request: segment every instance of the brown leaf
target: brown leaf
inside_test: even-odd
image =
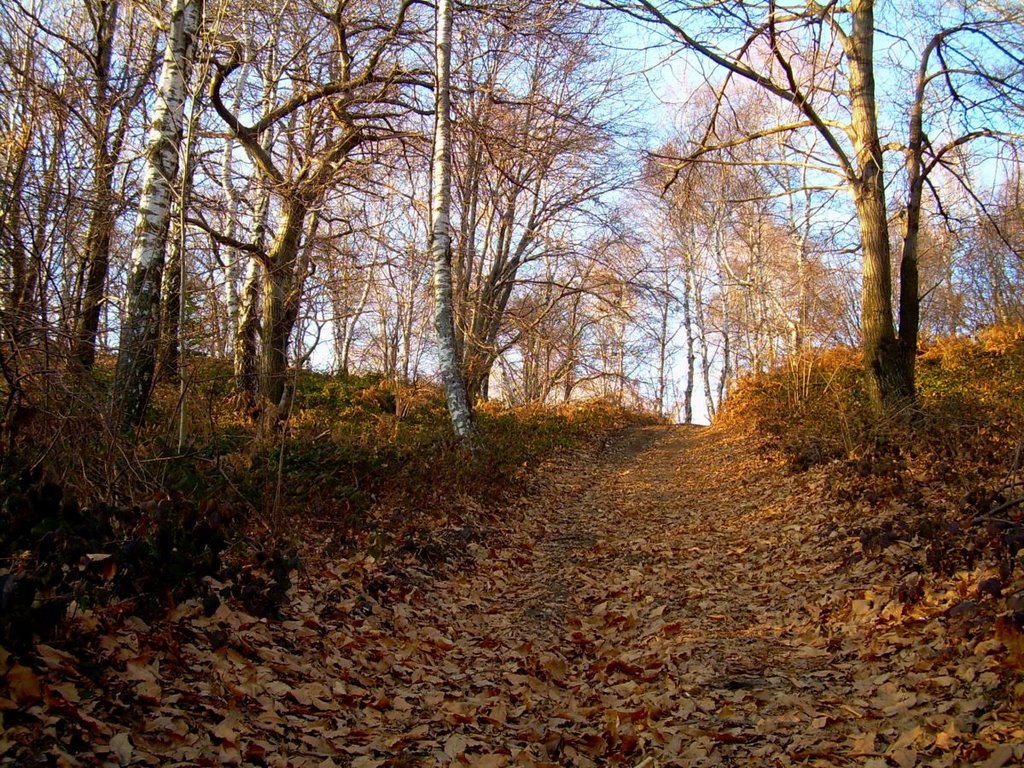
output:
[[[230,716],[225,718],[211,729],[211,733],[214,738],[228,745],[237,745],[239,740],[238,737],[238,722],[234,717]]]
[[[20,664],[16,664],[8,670],[6,677],[9,688],[10,695],[19,706],[25,706],[39,700],[41,696],[41,690],[39,678],[32,669]]]
[[[873,731],[855,734],[850,737],[851,741],[851,754],[855,756],[868,756],[876,754],[876,743],[877,733]]]
[[[116,734],[112,737],[109,743],[109,749],[116,757],[120,766],[126,766],[131,762],[134,752],[128,731]]]
[[[1008,744],[1002,744],[995,747],[989,757],[984,762],[980,764],[979,768],[1001,768],[1014,758],[1014,752],[1013,747]]]
[[[896,763],[901,768],[915,768],[918,762],[918,756],[916,751],[905,749],[893,749],[888,755],[889,759]]]
[[[445,742],[443,749],[445,755],[452,759],[456,759],[466,751],[471,742],[468,738],[458,733],[454,733],[449,736]]]

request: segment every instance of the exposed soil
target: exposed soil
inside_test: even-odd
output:
[[[869,557],[851,531],[850,513],[829,502],[824,471],[791,474],[727,429],[646,427],[625,430],[602,450],[560,458],[530,480],[521,497],[505,510],[480,509],[480,525],[438,530],[436,546],[379,560],[360,553],[299,577],[285,621],[259,620],[223,604],[208,618],[197,603],[182,604],[168,619],[150,627],[134,619],[114,630],[96,628],[84,646],[71,637],[62,649],[43,645],[39,658],[3,662],[10,686],[0,742],[0,764],[356,766],[412,765],[845,766],[1003,766],[1024,759],[1020,654],[971,623],[985,600],[975,592],[983,571],[920,586],[924,596],[910,609],[894,597],[903,542]]]

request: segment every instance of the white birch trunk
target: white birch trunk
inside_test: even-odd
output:
[[[689,424],[693,423],[693,399],[695,372],[695,343],[693,325],[692,297],[696,292],[697,288],[695,271],[696,267],[688,253],[685,257],[686,267],[686,273],[684,281],[683,302],[683,321],[685,326],[686,342],[686,368],[684,394],[684,423]],[[689,242],[693,243],[693,237]]]
[[[438,0],[436,8],[435,41],[436,82],[435,87],[435,123],[433,152],[430,251],[434,269],[435,327],[438,339],[439,364],[449,412],[455,432],[462,439],[468,439],[473,433],[473,423],[459,366],[454,324],[451,256],[450,216],[451,202],[451,107],[450,103],[451,45],[451,34],[453,23],[453,8],[450,0]]]
[[[142,421],[153,380],[159,333],[159,304],[173,189],[178,173],[187,82],[202,14],[202,0],[172,0],[166,46],[157,90],[152,123],[148,134],[142,189],[135,228],[128,288],[127,316],[121,331],[120,348],[114,387],[114,418],[123,427],[135,425]]]

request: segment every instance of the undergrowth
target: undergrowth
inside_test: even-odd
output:
[[[33,415],[7,431],[0,467],[0,645],[19,647],[58,631],[68,613],[97,610],[107,616],[153,614],[195,596],[212,612],[222,599],[235,599],[252,614],[276,615],[285,599],[294,567],[358,547],[379,558],[387,551],[421,552],[436,565],[459,541],[442,541],[436,531],[457,526],[468,537],[499,509],[495,501],[517,489],[524,475],[553,453],[577,448],[643,416],[599,402],[574,403],[554,408],[504,408],[487,403],[477,411],[477,450],[469,451],[452,436],[442,395],[435,387],[397,383],[375,375],[341,377],[304,372],[294,378],[295,400],[287,419],[269,426],[238,407],[232,397],[230,365],[222,360],[193,360],[186,373],[184,420],[178,386],[158,386],[146,425],[133,436],[116,435],[106,424],[110,361],[85,378],[30,377],[19,407]]]
[[[966,488],[977,479],[978,472],[1012,474],[1020,470],[1024,419],[1024,326],[986,328],[976,339],[944,339],[920,352],[917,363],[918,402],[901,412],[879,418],[872,415],[864,388],[859,352],[848,348],[832,349],[800,360],[772,372],[742,379],[730,395],[720,420],[736,425],[746,425],[772,448],[783,452],[796,470],[840,460],[866,463],[896,454],[905,460],[924,459],[936,462],[945,477],[963,483]]]
[[[914,406],[880,419],[869,415],[858,353],[847,349],[831,350],[770,373],[744,378],[731,395],[721,420],[734,428],[744,428],[768,450],[782,453],[792,472],[818,471],[855,546],[846,561],[883,557],[897,544],[910,553],[889,560],[899,565],[893,594],[909,606],[923,599],[926,582],[958,583],[964,602],[951,616],[976,622],[975,631],[994,628],[1008,646],[1024,648],[1024,383],[1024,326],[986,328],[973,339],[943,339],[922,350],[917,361],[918,399]]]

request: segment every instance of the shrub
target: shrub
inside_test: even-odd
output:
[[[722,420],[745,425],[775,448],[782,450],[798,469],[838,459],[854,459],[890,445],[907,454],[927,454],[947,460],[1009,461],[1024,421],[1024,329],[1016,326],[985,329],[974,339],[942,339],[920,352],[917,367],[918,402],[913,410],[881,419],[871,416],[862,382],[862,370],[858,353],[851,349],[831,350],[765,374],[746,377],[737,384],[723,410]]]

